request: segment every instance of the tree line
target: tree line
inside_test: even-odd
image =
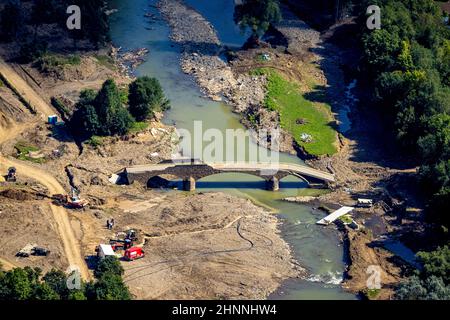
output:
[[[89,300],[131,300],[131,295],[127,287],[122,280],[124,270],[117,258],[113,257],[107,257],[101,260],[94,271],[95,281],[86,282],[80,281],[79,289],[69,289],[68,283],[76,284],[70,280],[73,274],[69,275],[60,270],[53,269],[42,276],[42,269],[29,267],[21,268],[15,268],[9,271],[2,271],[0,265],[0,300]]]
[[[429,221],[441,226],[447,234],[450,226],[450,37],[450,31],[444,23],[443,12],[434,0],[371,0],[362,2],[356,9],[359,13],[359,24],[362,28],[359,35],[362,55],[359,70],[362,78],[367,79],[366,87],[370,89],[371,100],[370,107],[377,108],[384,118],[384,126],[393,134],[399,152],[404,153],[406,157],[416,160],[419,167],[418,180],[422,192],[427,200],[426,216]],[[396,288],[396,299],[439,299],[446,300],[450,298],[449,274],[450,250],[447,244],[430,252],[420,252],[416,255],[423,268],[415,271],[414,275]],[[369,30],[365,27],[367,18],[366,9],[369,5],[378,5],[381,9],[381,29]]]
[[[170,106],[170,102],[165,96],[162,87],[157,79],[145,76],[141,77],[130,83],[127,90],[121,91],[112,79],[106,81],[98,92],[90,89],[81,92],[79,102],[75,105],[76,109],[70,120],[70,126],[75,134],[83,139],[87,139],[93,136],[102,136],[123,135],[129,132],[131,128],[136,121],[144,121],[154,117],[155,113],[167,110]],[[124,104],[128,103],[128,107]]]
[[[399,151],[410,157],[418,159],[420,170],[419,177],[423,191],[429,198],[427,213],[430,219],[447,227],[450,226],[450,65],[450,30],[444,25],[442,11],[437,3],[431,0],[372,0],[363,2],[359,9],[360,14],[362,59],[360,66],[361,73],[365,79],[370,79],[368,86],[372,88],[372,107],[377,108],[386,120],[387,127],[395,136]],[[368,5],[380,5],[382,27],[378,30],[369,30],[365,27],[366,15],[365,11]]]
[[[0,40],[6,42],[15,41],[22,44],[22,49],[23,59],[31,61],[46,51],[47,44],[45,39],[38,36],[38,29],[44,25],[51,24],[56,24],[60,31],[67,34],[73,41],[75,49],[77,46],[77,42],[81,40],[88,40],[96,49],[104,45],[110,40],[108,15],[106,13],[106,2],[103,0],[32,0],[31,11],[19,0],[8,0],[0,14]],[[69,16],[66,11],[70,5],[76,5],[80,7],[81,11],[81,29],[69,30],[66,25],[67,20]]]

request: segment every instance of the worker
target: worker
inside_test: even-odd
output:
[[[127,238],[126,237],[125,242],[124,249],[126,250],[130,248],[131,248],[132,243],[131,239]]]
[[[108,219],[106,223],[106,226],[108,230],[111,230],[112,228],[110,220]]]
[[[115,223],[115,220],[113,219],[111,219],[111,228],[114,227]]]

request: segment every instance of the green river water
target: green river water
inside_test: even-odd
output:
[[[325,228],[314,225],[316,221],[324,216],[323,212],[314,209],[310,207],[281,201],[284,197],[304,194],[307,190],[304,183],[293,177],[288,177],[282,180],[279,192],[264,191],[265,182],[257,177],[240,174],[223,174],[207,177],[197,182],[198,191],[221,191],[242,197],[250,198],[257,203],[270,207],[279,214],[283,222],[281,228],[283,237],[289,244],[299,263],[311,274],[304,280],[294,279],[286,281],[269,299],[355,299],[355,296],[344,292],[340,286],[345,266],[344,253],[338,232],[332,228]],[[179,63],[180,48],[169,40],[170,29],[162,18],[152,23],[143,15],[149,11],[159,15],[158,11],[149,5],[155,5],[157,0],[111,0],[111,7],[120,10],[111,16],[111,33],[114,44],[126,50],[130,50],[145,47],[150,50],[147,61],[135,71],[138,76],[147,75],[158,78],[171,102],[172,109],[166,114],[164,121],[168,124],[175,124],[177,128],[193,131],[194,121],[202,121],[203,129],[216,128],[223,132],[227,129],[243,129],[237,116],[231,112],[231,108],[223,103],[215,102],[201,97],[201,93],[192,78],[182,73]],[[247,39],[232,22],[234,0],[185,0],[188,4],[196,9],[214,25],[222,42],[230,46],[240,46]],[[280,161],[301,164],[301,160],[296,157],[285,154],[279,154]],[[249,143],[254,149],[258,146]]]

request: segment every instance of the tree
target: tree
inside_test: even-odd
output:
[[[81,16],[82,26],[81,30],[76,29],[68,31],[70,36],[74,41],[74,46],[77,47],[77,41],[83,39],[89,39],[92,44],[97,48],[107,43],[110,39],[109,30],[109,19],[106,13],[105,1],[101,0],[66,0],[65,5],[61,7],[65,9],[70,5],[76,5],[80,7],[81,11]],[[63,28],[65,28],[65,19],[61,19],[60,23]],[[61,11],[61,15],[65,14],[65,12]]]
[[[450,300],[450,287],[444,283],[442,279],[438,277],[434,276],[423,280],[417,276],[413,276],[405,282],[400,284],[396,291],[396,299],[403,300]]]
[[[41,41],[35,40],[36,41],[26,42],[20,46],[20,55],[19,59],[21,63],[28,63],[33,62],[44,56],[47,51],[47,44],[45,41]]]
[[[71,290],[69,296],[68,295],[68,300],[87,300],[87,298],[84,292],[84,290]]]
[[[363,36],[362,40],[364,48],[364,60],[366,64],[366,68],[372,73],[380,73],[380,71],[392,71],[396,63],[395,57],[399,55],[401,47],[401,41],[397,34],[389,32],[388,30],[382,29],[380,30],[376,30],[369,34]]]
[[[20,1],[14,0],[10,0],[5,6],[1,13],[0,17],[1,25],[0,32],[2,33],[3,37],[7,41],[11,41],[16,38],[20,29],[23,24],[23,20],[22,10],[21,6]]]
[[[16,268],[10,271],[0,271],[0,301],[5,300],[109,300],[130,300],[131,296],[121,277],[124,271],[117,258],[107,258],[108,260],[100,262],[96,273],[97,281],[86,283],[81,282],[81,289],[69,290],[66,283],[67,277],[62,271],[53,269],[41,278],[41,271],[38,267],[33,269],[29,267],[21,268]]]
[[[235,6],[234,21],[239,25],[242,30],[246,30],[248,27],[252,32],[252,38],[258,41],[260,37],[267,31],[270,25],[279,22],[282,18],[278,0],[243,0],[242,3]]]
[[[425,135],[418,139],[418,143],[422,156],[424,162],[428,164],[433,164],[441,160],[450,159],[450,115],[446,114],[437,114],[427,119]]]
[[[124,270],[119,261],[116,257],[109,256],[99,261],[99,262],[94,272],[94,276],[97,278],[101,278],[104,274],[116,275],[120,276],[124,274]]]
[[[129,93],[128,97],[129,103],[129,111],[134,116],[137,121],[142,121],[154,116],[155,111],[162,111],[167,110],[170,106],[170,102],[165,96],[162,88],[159,82],[156,78],[142,77],[136,80],[129,85]]]
[[[86,90],[81,92],[79,101],[76,106],[76,110],[72,116],[70,121],[70,125],[74,133],[84,139],[90,138],[92,135],[109,136],[126,134],[131,127],[134,121],[133,117],[123,105],[121,99],[121,95],[119,90],[113,80],[106,80],[101,89],[97,94],[92,90]]]
[[[441,278],[446,285],[450,284],[450,247],[446,245],[447,246],[439,247],[434,251],[428,252],[418,252],[417,256],[423,264],[423,270],[422,272],[424,277],[428,277],[435,276]]]
[[[40,300],[60,300],[60,296],[46,283],[45,282],[37,285],[35,293],[33,299]]]
[[[68,298],[69,294],[69,290],[67,286],[67,277],[65,273],[60,270],[53,269],[50,271],[44,276],[42,280],[43,280],[46,286],[47,286],[55,292],[62,300],[66,300]]]
[[[37,29],[40,24],[49,24],[54,23],[58,21],[57,10],[57,4],[55,0],[35,0],[33,8],[31,15],[31,21],[35,28],[35,34]]]
[[[28,267],[23,269],[17,268],[5,273],[0,278],[1,283],[0,286],[0,300],[29,300],[33,295],[36,288],[36,282],[39,276],[40,272],[38,269],[32,269]]]
[[[83,138],[88,138],[93,135],[97,134],[101,126],[95,109],[92,105],[79,104],[70,121],[70,125],[73,131],[79,136]]]
[[[102,275],[102,276],[91,288],[92,292],[91,293],[95,300],[130,300],[131,296],[128,289],[123,282],[121,276],[114,274],[110,273],[106,273]]]
[[[128,111],[122,104],[120,93],[114,81],[112,79],[105,81],[94,102],[96,111],[100,125],[100,134],[105,135],[123,134],[127,133],[133,123],[133,119]]]
[[[110,40],[109,29],[109,23],[108,16],[105,11],[105,1],[101,0],[88,0],[85,7],[86,23],[86,27],[87,37],[97,48],[105,44]]]

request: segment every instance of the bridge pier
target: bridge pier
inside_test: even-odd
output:
[[[189,178],[183,180],[183,188],[186,192],[187,191],[191,192],[196,190],[196,181],[193,177],[189,177]]]
[[[269,179],[271,180],[267,180],[267,189],[271,191],[279,191],[279,181],[278,177],[274,176]]]

